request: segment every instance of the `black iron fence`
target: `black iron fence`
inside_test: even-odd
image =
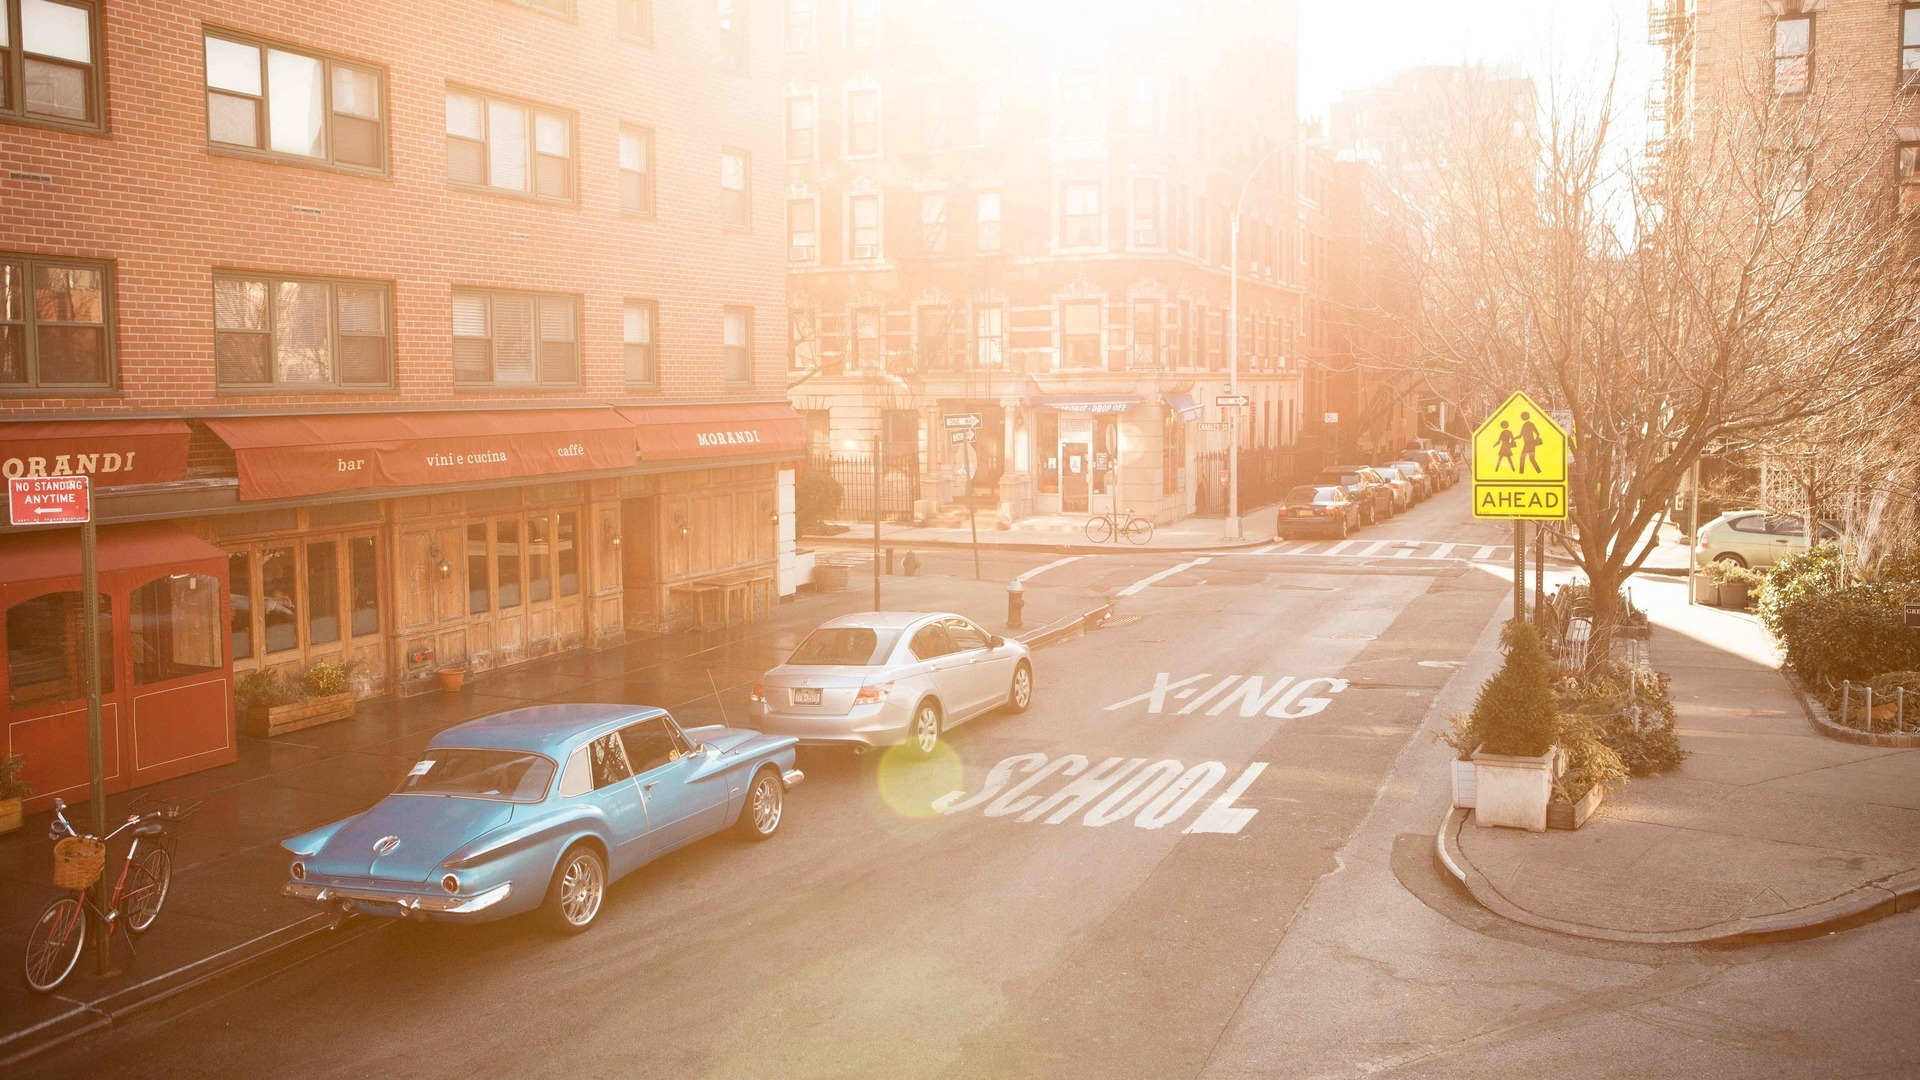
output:
[[[1242,449],[1239,455],[1240,489],[1241,512],[1278,502],[1289,489],[1310,479],[1325,463],[1324,451],[1314,446]],[[1195,455],[1197,476],[1196,513],[1205,516],[1225,515],[1228,508],[1228,450],[1201,452]]]
[[[816,454],[809,457],[806,468],[810,471],[822,471],[839,483],[842,493],[839,508],[827,517],[832,520],[871,522],[874,518],[876,480],[873,453],[863,454]],[[915,504],[919,497],[919,461],[916,451],[883,452],[879,477],[879,505],[885,521],[912,521]]]

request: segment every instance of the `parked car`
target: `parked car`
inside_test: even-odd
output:
[[[1360,526],[1360,508],[1339,485],[1301,485],[1289,491],[1279,507],[1276,525],[1277,540],[1293,540],[1309,534],[1329,534],[1342,540]]]
[[[1394,509],[1396,513],[1410,508],[1416,500],[1412,482],[1392,466],[1383,464],[1375,468],[1392,490]]]
[[[1435,490],[1452,487],[1458,480],[1457,466],[1444,450],[1411,448],[1403,452],[1403,459],[1419,463],[1427,473]]]
[[[661,855],[731,826],[758,840],[772,836],[782,821],[785,793],[805,777],[795,766],[796,739],[715,725],[684,729],[663,709],[620,704],[566,704],[519,708],[458,725],[437,735],[394,792],[368,810],[282,842],[292,856],[285,894],[338,912],[462,922],[488,921],[540,908],[555,929],[576,934],[596,921],[607,884]]]
[[[1370,466],[1360,465],[1338,465],[1325,467],[1310,481],[1313,486],[1341,486],[1350,498],[1359,504],[1362,522],[1369,524],[1392,517],[1396,510],[1397,501],[1392,488],[1384,476]]]
[[[784,664],[766,673],[752,691],[750,709],[754,722],[768,731],[796,737],[801,744],[875,748],[905,744],[917,756],[931,755],[946,731],[973,718],[1003,707],[1020,714],[1030,706],[1034,690],[1033,668],[1027,647],[993,634],[964,617],[949,613],[868,612],[831,619],[807,637]]]
[[[1398,472],[1407,479],[1412,488],[1414,502],[1418,503],[1430,497],[1434,492],[1433,480],[1417,461],[1401,460],[1390,463],[1387,468]]]
[[[1694,565],[1699,567],[1713,561],[1722,561],[1757,569],[1768,569],[1783,557],[1807,551],[1804,522],[1799,516],[1770,514],[1759,510],[1741,510],[1724,513],[1700,527],[1694,546]],[[1839,540],[1842,534],[1832,523],[1822,522],[1817,525],[1820,540]]]

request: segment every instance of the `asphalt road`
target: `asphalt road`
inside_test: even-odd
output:
[[[1453,560],[1317,557],[1278,550],[1208,557],[1166,553],[1088,557],[1043,571],[1115,593],[1120,607],[1110,628],[1039,652],[1037,702],[1027,715],[984,717],[953,732],[949,753],[923,764],[884,755],[808,754],[780,836],[764,845],[714,838],[619,882],[589,934],[557,940],[526,919],[473,928],[359,923],[301,956],[36,1062],[20,1076],[794,1077],[1589,1076],[1906,1076],[1920,1073],[1920,923],[1910,914],[1820,941],[1725,951],[1605,948],[1512,927],[1480,912],[1433,873],[1427,844],[1444,806],[1444,757],[1422,733],[1484,678],[1507,586],[1495,568]],[[1505,530],[1466,520],[1462,488],[1362,538],[1498,544]],[[1051,558],[992,555],[987,572],[1005,577]],[[931,557],[933,572],[971,572],[957,555]]]

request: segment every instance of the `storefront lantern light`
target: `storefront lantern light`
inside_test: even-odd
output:
[[[442,579],[450,578],[452,570],[452,564],[435,546],[430,548],[429,559]]]
[[[690,535],[690,529],[683,515],[676,512],[673,519],[674,526],[679,535],[683,539],[687,539]]]
[[[614,519],[610,518],[603,518],[603,535],[613,547],[619,548],[622,542],[622,538],[618,531]]]

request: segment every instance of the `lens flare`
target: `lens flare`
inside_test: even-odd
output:
[[[932,755],[923,758],[909,745],[891,747],[873,755],[873,790],[882,806],[892,815],[904,819],[922,819],[937,816],[931,805],[935,799],[964,787],[964,765],[958,753],[943,740],[936,747]]]

